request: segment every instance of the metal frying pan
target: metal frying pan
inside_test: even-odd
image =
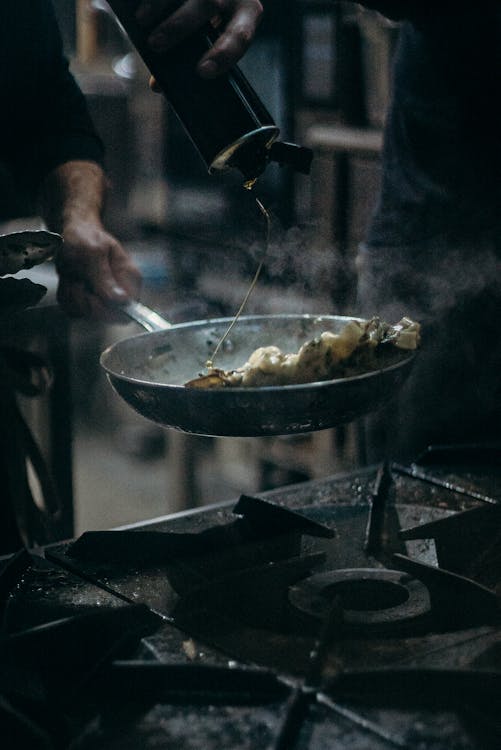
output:
[[[182,385],[202,371],[216,344],[231,322],[231,318],[214,319],[171,325],[157,314],[137,302],[125,308],[124,312],[151,332],[117,342],[102,353],[100,362],[116,392],[142,416],[165,427],[171,427],[190,433],[213,436],[264,436],[303,433],[335,427],[375,410],[397,392],[409,373],[415,355],[396,350],[390,362],[380,369],[357,376],[307,384],[251,388],[191,389]],[[243,365],[252,351],[261,346],[275,345],[288,352],[297,351],[302,344],[326,330],[337,332],[352,318],[328,315],[285,314],[281,315],[243,316],[238,320],[215,363],[219,368],[230,369]]]

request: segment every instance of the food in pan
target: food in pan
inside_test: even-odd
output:
[[[224,370],[213,367],[209,368],[207,373],[185,383],[186,387],[195,388],[256,387],[299,384],[352,376],[375,370],[388,363],[388,354],[394,354],[396,349],[410,351],[417,349],[420,341],[420,324],[406,317],[393,326],[376,317],[366,321],[350,320],[339,333],[326,331],[313,339],[305,342],[296,353],[285,353],[275,346],[260,347],[254,351],[243,365],[233,370]]]

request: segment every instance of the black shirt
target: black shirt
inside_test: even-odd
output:
[[[394,63],[393,93],[386,124],[381,197],[369,235],[369,245],[394,245],[411,244],[439,235],[455,239],[470,237],[485,229],[501,229],[501,91],[501,4],[496,0],[483,0],[476,3],[391,1],[375,2],[363,3],[403,22]]]
[[[0,96],[1,106],[0,129],[0,220],[29,214],[33,210],[36,193],[44,177],[55,167],[69,160],[78,159],[102,162],[103,154],[102,144],[94,129],[88,113],[84,97],[69,70],[67,61],[63,54],[61,38],[50,0],[0,0]]]

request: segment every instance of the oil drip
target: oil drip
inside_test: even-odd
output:
[[[267,256],[271,229],[271,218],[269,213],[258,198],[256,198],[256,203],[266,221],[266,232],[264,249],[253,279],[247,292],[241,304],[227,329],[218,342],[210,358],[206,361],[205,365],[208,370],[213,369],[215,357],[241,315],[245,307],[250,296],[256,285],[262,270],[266,256]],[[243,184],[246,189],[251,190],[257,180],[250,180]]]

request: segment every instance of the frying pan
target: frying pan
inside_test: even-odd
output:
[[[211,319],[172,325],[139,302],[124,307],[124,312],[149,331],[115,343],[103,352],[100,361],[114,390],[140,415],[163,426],[199,435],[254,437],[303,433],[330,428],[349,422],[378,408],[395,394],[408,375],[412,366],[414,354],[396,349],[382,368],[361,375],[298,385],[205,389],[186,388],[183,384],[202,372],[218,341],[228,328],[232,318]],[[338,333],[351,318],[333,315],[280,314],[241,316],[217,357],[215,365],[223,369],[231,369],[242,365],[253,351],[260,346],[275,345],[287,352],[297,351],[302,344],[326,330]]]

